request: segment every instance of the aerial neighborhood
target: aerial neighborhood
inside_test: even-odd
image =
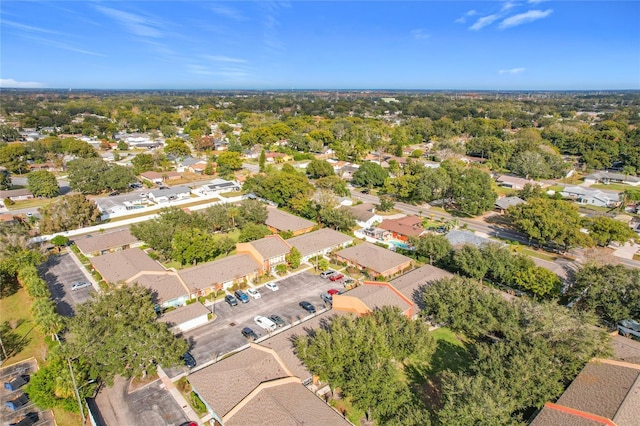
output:
[[[0,92],[0,310],[2,418],[11,424],[110,425],[350,425],[602,424],[637,425],[640,415],[640,187],[640,97],[637,93],[426,93],[370,91],[132,93],[43,91],[35,89]]]

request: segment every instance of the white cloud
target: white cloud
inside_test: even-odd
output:
[[[537,4],[548,1],[549,0],[528,0],[527,2],[531,4]]]
[[[45,84],[40,82],[17,81],[14,79],[4,79],[0,78],[0,87],[7,88],[40,88],[45,87]]]
[[[500,16],[495,14],[493,14],[478,19],[473,25],[469,27],[469,29],[477,31],[489,25],[495,21],[500,18]]]
[[[106,55],[99,53],[80,48],[67,43],[54,40],[37,36],[26,36],[24,37],[38,42],[44,45],[53,47],[74,52],[94,56],[98,56],[103,57]]]
[[[459,23],[466,23],[467,16],[468,17],[473,16],[477,14],[478,13],[477,11],[472,9],[467,12],[461,17],[455,20],[454,22]]]
[[[102,6],[96,6],[97,10],[109,17],[117,21],[124,26],[130,32],[136,35],[144,37],[152,37],[157,38],[162,36],[162,32],[156,27],[160,26],[154,21],[143,16],[115,9]]]
[[[510,75],[514,75],[523,73],[525,70],[525,68],[520,67],[518,68],[506,69],[502,69],[497,72],[501,75],[507,74]]]
[[[506,1],[502,6],[501,11],[507,11],[517,6],[517,4],[510,1]]]
[[[238,21],[244,21],[249,19],[239,11],[235,9],[220,5],[215,5],[208,8],[215,13],[222,16]]]
[[[531,22],[548,17],[553,11],[552,9],[548,9],[544,11],[540,10],[530,10],[526,12],[515,15],[505,19],[500,23],[499,28],[504,29],[514,27],[522,24]]]
[[[226,56],[216,55],[203,55],[204,58],[215,62],[236,63],[246,63],[247,61],[243,59],[239,58],[235,58]]]
[[[413,37],[417,40],[422,40],[430,38],[430,35],[426,33],[423,29],[416,29],[412,31],[412,33]]]
[[[4,25],[19,29],[24,30],[28,32],[34,32],[52,34],[62,34],[56,31],[44,28],[37,27],[31,26],[8,20],[3,20],[2,23]]]

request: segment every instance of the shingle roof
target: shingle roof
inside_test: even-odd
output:
[[[530,426],[603,426],[604,423],[586,418],[575,414],[556,409],[552,404],[544,407],[536,416],[534,420],[530,424]]]
[[[355,206],[343,207],[349,209],[357,220],[363,222],[367,221],[375,216],[375,205],[370,203],[363,203]]]
[[[391,286],[392,285],[406,297],[414,302],[414,313],[417,313],[419,307],[422,303],[421,290],[422,287],[427,284],[443,278],[448,278],[454,276],[449,272],[444,270],[430,265],[426,265],[413,270],[401,276],[390,281]]]
[[[213,410],[217,414],[222,417],[240,402],[261,383],[290,376],[289,372],[281,365],[271,352],[251,346],[250,347],[188,376],[189,381],[194,389]]]
[[[495,203],[496,206],[501,209],[504,210],[512,206],[518,205],[524,203],[526,203],[526,201],[520,198],[515,196],[510,196],[512,197],[505,197],[497,199]]]
[[[149,257],[145,252],[138,248],[133,248],[90,258],[91,262],[93,266],[102,276],[107,282],[115,283],[119,281],[125,281],[142,271],[166,271],[161,265]]]
[[[160,304],[164,303],[189,294],[189,290],[182,283],[175,272],[158,274],[148,273],[141,275],[133,280],[131,282],[136,282],[141,286],[150,290],[154,296],[154,302]]]
[[[353,241],[353,238],[347,235],[329,228],[323,228],[313,232],[288,239],[287,243],[299,250],[302,256],[319,252],[320,251],[333,248]]]
[[[479,246],[493,242],[489,239],[475,234],[471,231],[461,230],[452,230],[446,234],[446,237],[450,242],[453,247],[469,244]]]
[[[401,312],[403,312],[412,307],[412,304],[408,303],[396,293],[386,284],[369,282],[351,290],[342,296],[355,297],[361,300],[369,309],[373,310],[377,308],[382,308],[386,306],[391,306],[399,308]]]
[[[178,273],[182,279],[191,291],[210,287],[214,284],[218,284],[227,282],[247,276],[258,271],[261,267],[249,254],[238,254],[202,264],[197,266],[179,271]]]
[[[279,231],[289,231],[294,232],[303,230],[315,226],[314,222],[299,217],[277,209],[273,207],[268,207],[267,209],[268,215],[265,224],[270,227],[274,228]]]
[[[190,188],[183,186],[176,186],[165,189],[161,189],[150,192],[153,198],[167,197],[176,195],[184,193],[190,193]]]
[[[236,413],[225,420],[224,425],[235,426],[256,425],[260,424],[267,425],[296,425],[315,426],[338,425],[349,425],[350,423],[318,397],[299,383],[286,383],[263,389],[255,395]]]
[[[411,258],[391,251],[367,242],[341,250],[335,254],[339,256],[363,267],[369,268],[374,271],[381,274],[388,270],[402,265],[411,261]]]
[[[272,236],[268,236],[264,238],[257,240],[249,242],[258,252],[265,259],[269,259],[280,256],[285,255],[290,252],[291,246],[280,237],[276,235]]]
[[[2,199],[19,196],[24,196],[33,195],[29,190],[25,188],[20,188],[22,189],[4,190],[0,191],[0,198]]]
[[[407,216],[396,219],[384,219],[378,226],[378,228],[393,232],[397,234],[409,237],[412,236],[419,236],[425,231],[422,225],[422,218],[414,215],[412,216]]]
[[[612,180],[632,182],[640,182],[640,177],[631,176],[623,174],[607,172],[596,172],[585,177],[585,179],[602,180]]]
[[[210,313],[209,309],[199,302],[197,302],[185,306],[179,307],[160,316],[157,320],[166,323],[170,327],[175,326]]]
[[[131,234],[129,228],[111,232],[89,236],[75,240],[74,242],[83,253],[90,253],[103,250],[107,250],[132,244],[139,241],[136,237]]]

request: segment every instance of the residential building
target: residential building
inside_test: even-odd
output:
[[[409,269],[412,263],[412,259],[408,257],[378,246],[368,242],[363,243],[347,248],[335,253],[335,259],[339,262],[345,262],[350,265],[367,272],[372,279],[379,276],[388,277]]]
[[[171,201],[176,200],[186,199],[190,198],[191,194],[190,188],[183,186],[177,186],[164,189],[160,189],[153,191],[149,192],[148,199],[149,199],[157,203],[162,203]]]
[[[499,211],[500,213],[504,213],[509,207],[521,204],[526,203],[526,201],[516,196],[511,196],[509,197],[502,197],[497,199],[495,203],[495,209]]]
[[[254,278],[261,270],[261,264],[256,261],[252,255],[241,253],[210,262],[205,263],[189,268],[178,271],[178,274],[181,279],[188,287],[190,295],[196,297],[205,296],[213,292],[219,288],[227,289],[237,283]]]
[[[7,213],[2,213],[4,214],[0,214],[0,223],[7,224],[11,224],[18,223],[18,219],[13,214]]]
[[[142,271],[127,280],[129,284],[137,283],[139,286],[147,288],[151,293],[154,304],[164,308],[181,306],[185,305],[189,297],[190,292],[188,287],[182,280],[178,274],[174,271],[164,271],[160,272]]]
[[[262,267],[263,272],[271,271],[279,264],[285,263],[285,256],[291,251],[291,246],[283,239],[278,235],[272,235],[261,239],[249,242],[236,244],[236,250],[238,254],[247,254],[253,257]]]
[[[588,175],[584,178],[584,182],[588,184],[594,184],[598,183],[607,184],[613,183],[622,184],[633,186],[637,186],[640,185],[640,177],[633,176],[624,174],[601,171]]]
[[[294,236],[295,236],[309,232],[316,226],[316,223],[280,210],[274,207],[268,207],[267,210],[268,215],[265,224],[272,232],[276,233],[285,231],[292,232]]]
[[[465,230],[450,230],[446,235],[446,237],[454,248],[459,248],[465,245],[473,245],[479,247],[485,244],[494,242],[488,238],[478,235],[471,231]]]
[[[374,223],[380,223],[383,219],[380,215],[376,214],[375,205],[371,203],[364,203],[356,205],[345,207],[340,207],[347,209],[352,212],[356,220],[357,225],[363,228],[367,228],[373,226]]]
[[[335,310],[354,313],[357,315],[364,315],[370,313],[375,309],[387,306],[397,307],[407,318],[412,318],[417,313],[414,309],[414,305],[410,299],[405,296],[390,284],[386,282],[379,282],[365,281],[359,286],[343,294],[337,294],[332,297],[332,309]]]
[[[206,194],[217,194],[223,192],[233,192],[241,190],[241,186],[238,182],[234,181],[230,181],[222,179],[212,179],[211,183],[203,185],[197,189],[199,193]]]
[[[129,248],[131,249],[122,250],[90,258],[93,267],[102,277],[106,281],[110,283],[126,282],[131,278],[137,275],[141,272],[161,272],[166,271],[164,267],[154,260],[150,258],[147,254],[139,248]]]
[[[328,425],[350,425],[341,415],[303,385],[300,377],[296,377],[276,351],[267,347],[252,343],[248,348],[243,350],[189,375],[188,379],[193,390],[205,404],[208,414],[204,419],[211,419],[226,426],[241,426],[254,424],[323,426]]]
[[[161,322],[166,323],[170,330],[175,333],[185,332],[207,324],[209,320],[208,317],[211,311],[201,303],[197,302],[184,306],[182,306],[161,315],[157,320]]]
[[[390,232],[392,238],[406,242],[411,237],[417,237],[426,232],[422,225],[422,218],[418,216],[412,215],[396,219],[384,219],[377,227]]]
[[[413,312],[416,316],[424,306],[422,296],[422,289],[433,282],[442,279],[455,276],[449,272],[431,265],[426,265],[408,272],[390,281],[390,284],[408,299],[412,301],[413,305]]]
[[[559,193],[564,197],[569,198],[580,204],[592,205],[602,207],[616,207],[620,205],[620,200],[619,193],[587,188],[580,186],[567,186]]]
[[[129,228],[111,232],[89,235],[73,240],[76,245],[85,256],[90,257],[97,256],[112,252],[141,246],[143,243],[130,233]]]
[[[344,248],[353,243],[353,238],[347,235],[329,228],[323,228],[306,234],[291,238],[285,241],[292,247],[295,247],[302,255],[303,261],[307,261],[315,257],[321,257],[327,255],[331,252],[338,249]]]
[[[141,179],[157,184],[161,184],[166,181],[177,180],[181,179],[181,174],[177,172],[173,171],[160,172],[152,171],[148,171],[140,174]]]
[[[516,190],[520,190],[524,189],[525,185],[529,184],[534,186],[537,185],[542,187],[546,186],[539,182],[530,179],[526,179],[515,176],[507,175],[500,175],[496,180],[497,184],[502,187]]]
[[[33,194],[26,188],[21,189],[5,190],[0,191],[0,199],[2,200],[9,199],[13,201],[21,201],[30,199],[34,198]]]

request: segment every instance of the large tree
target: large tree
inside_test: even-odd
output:
[[[74,358],[78,358],[89,367],[90,377],[99,378],[107,383],[112,384],[114,377],[120,375],[127,377],[142,377],[154,373],[158,365],[169,367],[179,365],[181,357],[187,349],[187,343],[170,332],[164,323],[157,321],[152,298],[147,289],[137,286],[125,285],[97,294],[94,299],[78,306],[77,314],[69,323],[69,331],[65,335],[68,347],[68,353]]]
[[[6,190],[10,189],[12,185],[12,181],[9,173],[3,170],[4,171],[0,171],[0,190]]]
[[[301,201],[308,202],[309,197],[313,192],[313,187],[309,182],[308,178],[304,174],[289,170],[289,168],[284,167],[280,172],[276,170],[266,174],[260,174],[249,177],[245,182],[243,189],[254,192],[257,196],[265,198],[278,204],[278,206],[287,207],[295,210],[295,206]]]
[[[52,172],[44,171],[32,171],[27,175],[28,189],[34,196],[50,198],[60,195],[59,187],[55,176]]]
[[[86,159],[78,159],[68,163],[68,176],[70,185],[73,190],[86,194],[98,194],[102,192],[117,190],[127,190],[130,184],[136,181],[135,176],[130,168],[118,165],[109,165],[100,158],[90,158]]]
[[[480,170],[472,168],[468,168],[461,174],[457,176],[452,176],[453,183],[451,193],[452,199],[458,211],[466,215],[475,216],[493,209],[497,198],[497,194],[492,188],[492,180],[488,174]]]
[[[321,178],[334,175],[335,173],[332,165],[326,160],[321,160],[315,159],[311,160],[307,166],[306,171],[310,178]]]
[[[366,162],[360,166],[357,171],[353,173],[352,181],[354,185],[365,187],[381,187],[385,182],[385,180],[388,176],[388,172],[377,163],[373,162]]]
[[[588,218],[582,221],[584,226],[589,232],[589,235],[598,246],[607,246],[612,242],[617,242],[623,244],[630,240],[635,238],[638,239],[637,234],[625,223],[606,216],[599,216],[592,218]]]
[[[38,209],[41,215],[40,226],[40,232],[43,234],[48,234],[91,226],[97,224],[100,216],[100,212],[94,201],[88,199],[83,195],[77,193],[72,195],[65,195],[53,203]]]
[[[448,239],[442,235],[426,234],[419,237],[414,237],[410,238],[410,242],[418,255],[428,258],[431,265],[438,264],[443,260],[447,258],[452,251],[452,246]]]

